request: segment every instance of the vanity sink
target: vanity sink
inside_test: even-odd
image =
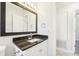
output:
[[[14,38],[13,39],[14,44],[17,46],[23,51],[38,44],[44,41],[48,38],[48,36],[42,35],[29,35],[31,36],[27,36]]]
[[[27,40],[27,41],[31,43],[38,42],[42,41],[42,39],[34,38],[35,39]]]

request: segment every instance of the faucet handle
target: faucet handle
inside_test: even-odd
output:
[[[30,32],[31,35],[28,36],[28,39],[32,39],[32,32],[31,34]]]
[[[34,33],[29,33],[32,35]]]

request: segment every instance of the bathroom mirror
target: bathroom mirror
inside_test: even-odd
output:
[[[37,32],[37,13],[31,10],[30,10],[27,8],[23,6],[16,2],[1,2],[1,19],[2,17],[1,22],[1,28],[2,26],[1,30],[1,34],[2,36],[7,35],[13,35],[22,34],[35,33]]]

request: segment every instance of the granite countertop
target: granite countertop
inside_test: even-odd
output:
[[[30,40],[35,39],[41,39],[38,41],[32,42],[28,42],[28,38],[29,36],[20,37],[14,38],[13,39],[13,43],[19,48],[23,51],[36,45],[48,39],[48,36],[46,35],[42,35],[36,34],[38,35],[32,35],[32,39]]]

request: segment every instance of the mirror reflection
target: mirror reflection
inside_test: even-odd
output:
[[[36,31],[36,15],[31,12],[20,7],[12,3],[8,3],[7,1],[6,6],[6,31],[7,33],[14,32],[31,32]]]

